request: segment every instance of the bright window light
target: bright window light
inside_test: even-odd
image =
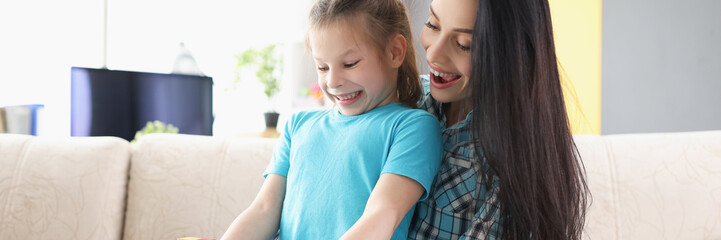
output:
[[[259,131],[264,128],[262,114],[265,106],[257,103],[265,100],[260,85],[254,81],[245,82],[233,93],[224,90],[234,78],[235,60],[233,56],[250,47],[259,47],[273,43],[296,45],[304,40],[306,16],[313,0],[226,1],[222,0],[194,1],[182,0],[108,0],[107,51],[107,65],[108,69],[165,73],[170,73],[181,42],[190,50],[203,73],[214,78],[214,108],[216,120],[214,127],[214,135],[231,135],[246,131]],[[0,49],[0,106],[28,104],[44,104],[42,135],[68,136],[70,132],[70,70],[71,66],[98,68],[103,66],[103,1],[89,0],[68,0],[62,1],[41,0],[37,1],[0,1]]]

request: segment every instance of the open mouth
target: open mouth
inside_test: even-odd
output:
[[[437,89],[443,89],[448,88],[454,85],[461,78],[460,74],[451,73],[442,71],[435,68],[429,62],[429,66],[431,66],[430,72],[431,72],[430,76],[431,80],[430,82],[433,87]]]
[[[461,75],[449,73],[444,73],[437,71],[433,69],[430,69],[430,71],[434,81],[435,81],[442,84],[456,81],[460,79]]]
[[[363,90],[359,91],[358,91],[346,94],[336,95],[332,95],[339,104],[345,105],[349,105],[353,103],[358,99],[359,99],[362,94]]]

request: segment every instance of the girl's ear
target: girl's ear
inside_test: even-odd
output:
[[[387,48],[387,52],[392,66],[395,68],[399,68],[403,64],[405,57],[407,46],[406,38],[402,34],[397,34],[392,38],[391,38]]]

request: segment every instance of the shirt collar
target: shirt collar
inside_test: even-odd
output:
[[[446,129],[451,130],[457,130],[459,131],[468,130],[470,126],[470,122],[472,115],[472,110],[467,114],[465,119],[449,127],[446,125],[447,119],[443,111],[443,103],[438,101],[432,97],[432,95],[428,92],[425,97],[422,107],[426,108],[427,111],[437,117],[440,123],[440,127],[445,131]]]

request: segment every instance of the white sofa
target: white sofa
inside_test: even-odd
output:
[[[246,138],[224,138],[184,135],[160,134],[145,136],[136,146],[115,137],[55,138],[0,134],[0,239],[174,239],[182,237],[219,238],[236,215],[250,203],[263,181],[261,174],[270,157],[276,141],[272,139]],[[721,239],[721,131],[694,132],[597,136],[585,135],[575,137],[586,168],[589,185],[593,195],[593,203],[588,211],[584,239]]]

